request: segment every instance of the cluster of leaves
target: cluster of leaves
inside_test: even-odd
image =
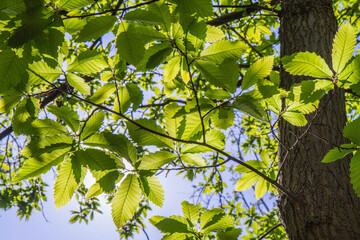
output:
[[[212,232],[217,232],[218,239],[237,239],[241,233],[241,229],[237,229],[234,225],[235,219],[231,215],[225,214],[224,210],[217,208],[201,211],[201,207],[193,204],[189,204],[186,200],[181,203],[182,207],[183,216],[174,215],[167,218],[160,216],[154,216],[149,219],[150,223],[154,225],[158,229],[165,234],[162,239],[213,239],[211,235]]]

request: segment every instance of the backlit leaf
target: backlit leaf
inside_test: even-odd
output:
[[[56,166],[57,165],[64,160],[64,156],[71,150],[71,147],[64,147],[66,148],[59,149],[49,153],[45,153],[36,158],[31,158],[27,160],[26,159],[25,165],[22,166],[19,170],[17,174],[13,179],[14,180],[11,181],[16,182],[27,179],[32,177],[36,177],[49,171],[52,166]]]
[[[167,135],[165,131],[158,125],[157,125],[155,121],[148,119],[139,119],[134,122],[142,126],[147,129],[144,129],[132,123],[128,122],[127,124],[130,136],[134,142],[141,146],[144,145],[154,145],[160,147],[168,147],[173,148],[174,146],[173,142],[170,139],[166,138]],[[159,133],[160,134],[156,134],[155,132]]]
[[[206,166],[206,162],[204,158],[199,155],[190,153],[186,153],[188,154],[183,154],[181,157],[182,160],[187,163],[191,165],[192,166],[196,166],[201,167]]]
[[[117,19],[115,16],[99,16],[89,20],[82,30],[80,32],[76,40],[78,42],[83,42],[88,41],[99,38],[108,32],[112,29]]]
[[[91,96],[90,101],[97,104],[101,103],[104,101],[113,94],[116,90],[115,84],[113,83],[110,83],[106,84],[101,87]]]
[[[76,75],[72,73],[68,73],[66,77],[69,84],[81,93],[84,94],[89,95],[90,93],[90,87],[85,81],[83,78]]]
[[[161,184],[157,176],[152,176],[147,178],[149,185],[150,192],[148,196],[151,202],[155,204],[157,206],[162,207],[163,205],[164,199],[164,195],[165,193]]]
[[[105,59],[102,54],[95,51],[92,51],[88,50],[90,51],[83,52],[78,55],[72,63],[68,66],[67,71],[72,72],[77,72],[86,74],[87,73],[96,73],[100,72],[106,68],[108,67],[108,65]]]
[[[80,8],[88,5],[94,2],[94,0],[59,0],[58,3],[60,7],[61,8],[67,10],[72,10]]]
[[[158,152],[147,154],[149,155],[144,155],[140,160],[140,165],[138,168],[142,170],[156,170],[166,164],[176,159],[176,155],[172,153],[163,151],[158,151]]]
[[[86,124],[85,122],[83,127],[82,125],[81,139],[85,139],[95,133],[98,132],[104,121],[104,116],[103,112],[99,111],[95,113],[87,120]]]
[[[254,185],[259,179],[260,178],[257,174],[253,172],[248,172],[250,173],[245,173],[237,182],[235,187],[235,191],[244,191],[248,189]]]
[[[328,163],[336,161],[336,160],[344,158],[346,156],[354,151],[355,151],[356,145],[352,144],[343,144],[342,143],[341,148],[335,148],[331,150],[327,153],[322,161],[324,163]]]
[[[47,110],[51,112],[53,114],[58,118],[64,120],[65,123],[68,124],[71,129],[75,132],[78,130],[79,126],[79,117],[77,113],[71,108],[66,106],[60,107],[56,107],[55,105],[51,105],[47,107]]]
[[[360,146],[360,136],[358,133],[358,132],[360,128],[360,117],[358,117],[358,118],[352,121],[347,123],[343,130],[343,136],[351,140],[351,142],[357,144],[355,145]]]
[[[126,158],[130,163],[131,161],[134,165],[137,160],[137,151],[135,147],[125,135],[119,134],[114,134],[110,132],[103,132],[99,133],[96,133],[93,135],[84,140],[84,144],[89,146],[98,147],[103,149],[107,149],[113,152],[118,154],[120,156]]]
[[[206,59],[219,63],[223,62],[226,58],[231,58],[237,60],[241,57],[241,56],[247,49],[247,47],[243,42],[239,41],[221,40],[208,46],[205,50],[201,52],[200,57]]]
[[[191,222],[194,226],[198,223],[199,217],[199,211],[195,205],[194,204],[190,204],[186,201],[184,201],[181,203],[182,207],[183,216],[190,220]]]
[[[262,58],[249,66],[251,67],[246,71],[246,72],[242,81],[241,89],[245,90],[252,86],[256,84],[258,80],[262,79],[268,76],[273,68],[274,56],[269,56]]]
[[[116,192],[112,201],[112,214],[113,220],[115,224],[118,229],[124,225],[128,221],[132,218],[138,205],[139,205],[141,198],[141,189],[138,181],[136,176],[132,174],[128,174],[124,180],[121,183]]]
[[[333,68],[335,72],[340,73],[343,69],[344,68],[346,63],[349,61],[353,54],[356,42],[356,34],[355,30],[351,25],[350,23],[347,23],[343,25],[342,26],[335,36],[334,42],[333,45],[332,56]]]
[[[320,78],[332,78],[333,74],[329,67],[326,63],[325,60],[315,53],[305,52],[299,52],[301,53],[296,53],[290,56],[283,57],[282,62],[285,70],[294,75],[302,75],[315,77]]]
[[[59,171],[55,181],[54,188],[54,196],[55,204],[56,208],[59,208],[67,204],[70,200],[77,187],[80,182],[77,182],[75,177],[74,170],[72,166],[72,162],[70,158],[61,163]]]

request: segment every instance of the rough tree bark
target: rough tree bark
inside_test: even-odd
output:
[[[284,145],[290,147],[298,140],[300,140],[288,154],[282,167],[279,180],[285,187],[298,196],[300,202],[295,202],[284,195],[280,196],[278,203],[282,222],[290,240],[309,239],[324,239],[328,240],[337,239],[360,239],[360,203],[351,186],[349,176],[349,158],[330,164],[320,163],[325,154],[334,147],[330,143],[339,145],[347,141],[342,136],[342,130],[346,122],[345,101],[343,90],[337,89],[335,95],[331,92],[322,99],[319,108],[324,107],[317,115],[308,132],[302,139],[297,139],[306,129],[308,125],[301,128],[293,126],[283,120],[279,122],[279,138]],[[281,56],[290,55],[294,53],[306,51],[314,52],[323,57],[331,66],[331,59],[332,41],[337,29],[337,24],[332,7],[332,0],[282,0],[282,4],[280,34]],[[301,77],[294,77],[281,70],[281,87],[289,90],[291,85],[307,78]],[[279,164],[281,165],[286,153],[285,148],[279,146]],[[308,116],[309,122],[313,116]]]

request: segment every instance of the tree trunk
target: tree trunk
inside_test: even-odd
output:
[[[280,174],[280,183],[297,196],[300,202],[296,202],[281,193],[278,203],[282,222],[289,239],[293,240],[306,239],[324,239],[328,240],[339,239],[360,239],[360,203],[352,188],[349,177],[349,158],[337,161],[330,164],[320,163],[327,152],[334,147],[331,143],[338,145],[347,142],[342,136],[342,131],[346,122],[345,99],[343,90],[337,89],[334,95],[331,91],[320,102],[319,108],[324,107],[315,117],[306,135],[302,139],[297,138],[307,129],[314,115],[308,116],[309,124],[303,128],[296,127],[283,120],[279,124],[279,139],[288,148],[298,141],[294,148],[290,150],[286,158],[286,149],[279,145],[279,165],[283,164]],[[332,42],[337,29],[337,23],[333,12],[331,0],[282,0],[282,5],[280,34],[281,56],[290,55],[294,53],[307,51],[316,53],[322,57],[331,65]],[[306,77],[294,77],[282,70],[280,87],[288,90],[292,84],[302,81]]]

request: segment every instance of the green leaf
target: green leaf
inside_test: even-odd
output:
[[[205,135],[206,143],[209,145],[214,147],[218,149],[224,149],[225,145],[225,135],[220,130],[216,130],[212,129],[212,130],[207,131]],[[209,148],[208,147],[194,144],[185,144],[182,149],[182,153],[201,153],[210,152],[214,150]],[[203,141],[203,137],[202,139],[201,137],[200,142]]]
[[[187,140],[197,140],[202,133],[203,128],[202,127],[202,122],[201,120],[198,112],[192,112],[194,113],[186,114],[185,120],[185,124],[183,133],[181,136],[182,139]],[[204,121],[203,120],[204,124],[206,123],[205,119]]]
[[[168,218],[165,218],[161,220],[160,221],[159,216],[154,216],[149,219],[150,223],[151,223],[162,232],[165,233],[189,233],[188,227],[186,219],[180,216],[172,216]]]
[[[108,83],[99,88],[94,94],[94,95],[91,96],[90,101],[97,104],[101,103],[104,101],[113,94],[116,90],[115,84],[113,83]]]
[[[117,19],[115,16],[101,16],[90,19],[84,27],[80,32],[76,40],[78,42],[83,42],[92,40],[101,37],[108,32],[112,30]]]
[[[45,153],[49,153],[55,150],[70,147],[73,145],[73,138],[68,136],[69,135],[57,135],[53,136],[38,136],[34,138],[32,138],[30,142],[22,149],[20,153],[25,156],[27,157],[31,157],[36,158],[40,156]]]
[[[114,111],[118,113],[123,113],[123,114],[127,111],[131,104],[130,94],[125,86],[119,86],[118,88],[117,86],[117,91],[118,95],[116,97],[114,104]],[[113,114],[115,121],[117,121],[122,118],[117,114]],[[119,96],[119,101],[118,99]],[[119,105],[120,103],[120,107]]]
[[[207,226],[206,228],[201,231],[206,234],[207,234],[211,232],[222,230],[226,230],[226,229],[234,227],[234,218],[229,215],[223,215],[218,221],[212,224]]]
[[[60,134],[67,134],[68,130],[62,125],[61,124],[50,119],[37,119],[32,122],[31,123],[25,131],[24,129],[25,134],[32,135],[43,136],[45,135],[50,136]]]
[[[274,56],[268,56],[263,58],[262,58],[255,62],[255,63],[251,64],[250,68],[247,70],[243,78],[241,87],[244,91],[245,90],[252,86],[256,84],[258,80],[262,79],[268,76],[270,73],[273,67],[274,60]]]
[[[162,240],[184,240],[191,239],[193,237],[193,233],[181,233],[173,232],[175,233],[170,233],[163,235]]]
[[[165,108],[165,128],[171,137],[179,138],[182,134],[183,129],[179,129],[184,125],[181,125],[182,117],[174,117],[175,115],[181,108],[177,103],[169,103]]]
[[[25,84],[28,78],[28,75],[26,71],[26,66],[24,60],[22,59],[12,51],[10,50],[3,50],[1,51],[0,52],[0,74],[2,79],[1,84],[0,93],[4,93],[20,84]]]
[[[148,10],[139,9],[129,12],[125,15],[123,19],[128,21],[132,21],[139,24],[143,25],[147,25],[151,26],[156,25],[161,25],[162,29],[166,32],[169,32],[170,28],[171,20],[171,16],[169,8],[164,2],[165,1],[158,1],[154,3],[149,5],[148,6]]]
[[[203,212],[200,218],[200,227],[202,230],[209,226],[210,225],[217,220],[221,218],[224,214],[224,210],[217,208],[213,208],[215,209],[208,209]]]
[[[181,57],[179,56],[173,58],[165,65],[163,75],[165,83],[166,82],[170,82],[179,74],[180,70]]]
[[[226,109],[218,108],[220,109],[216,110],[214,115],[212,115],[211,119],[214,126],[215,127],[219,129],[223,129],[225,130],[230,127],[234,124],[235,114],[234,110],[232,109]]]
[[[153,15],[157,16],[160,21],[161,25],[161,26],[165,32],[170,32],[171,20],[171,15],[169,7],[163,0],[156,2],[153,4],[148,5],[149,12]]]
[[[355,84],[359,82],[360,78],[360,55],[358,55],[347,65],[346,66],[344,70],[340,73],[338,77],[339,79],[340,80],[348,82]]]
[[[261,121],[266,122],[266,114],[264,109],[261,104],[259,99],[256,99],[253,95],[253,91],[240,95],[239,97],[236,98],[236,99],[232,104],[233,107]]]
[[[159,25],[163,22],[162,21],[161,17],[147,10],[141,9],[136,9],[133,11],[131,11],[125,14],[123,19],[127,21],[129,21],[142,25],[151,26],[155,25]]]
[[[357,194],[358,197],[360,197],[360,152],[358,151],[356,151],[356,152],[351,160],[350,167],[350,174],[351,184],[352,184],[356,194]]]
[[[119,134],[113,134],[110,132],[103,132],[99,133],[96,133],[93,135],[84,140],[83,144],[90,146],[98,147],[103,149],[107,149],[115,153],[119,154],[120,157],[123,157],[134,164],[137,160],[137,151],[135,147],[129,140],[125,135]]]
[[[353,54],[356,42],[356,34],[355,30],[351,25],[350,23],[345,23],[340,29],[335,36],[332,53],[332,58],[333,68],[336,73],[340,73],[344,68],[347,62],[349,61]]]
[[[129,132],[129,134],[133,141],[137,143],[140,146],[153,145],[159,147],[167,147],[174,148],[174,144],[173,143],[170,139],[166,138],[167,134],[166,133],[161,127],[157,125],[155,121],[148,119],[139,119],[134,121],[136,122],[134,123],[139,124],[139,126],[129,122],[128,121],[127,125]],[[150,131],[143,129],[145,128],[150,130]],[[152,132],[156,132],[160,134],[157,134]],[[138,127],[141,126],[143,127]],[[158,135],[161,134],[163,135]]]
[[[247,160],[249,161],[245,161],[245,163],[255,168],[256,169],[260,170],[267,169],[267,167],[264,163],[264,162],[256,160]],[[239,164],[235,168],[234,166],[234,170],[240,173],[246,173],[251,172],[251,170],[244,166]]]
[[[106,68],[108,67],[108,65],[105,59],[102,54],[97,52],[98,51],[94,51],[88,50],[90,51],[83,52],[78,55],[72,63],[68,66],[67,71],[72,72],[77,72],[85,74],[90,73],[96,73],[100,72]]]
[[[89,190],[86,196],[87,199],[98,196],[104,192],[108,193],[112,193],[115,189],[115,183],[123,178],[124,174],[119,172],[120,171],[113,171],[108,173],[107,173],[96,181],[89,189]]]
[[[352,144],[342,144],[340,148],[335,148],[331,150],[327,153],[322,161],[324,163],[328,163],[336,161],[336,160],[344,158],[346,156],[354,151],[355,151],[356,145]]]
[[[98,180],[102,178],[110,172],[113,172],[118,169],[118,165],[116,164],[115,159],[112,158],[107,154],[103,151],[95,149],[87,149],[85,150],[80,150],[76,152],[75,153],[75,158],[80,159],[79,162],[80,161],[85,165],[87,165],[96,180]]]
[[[117,180],[122,178],[125,174],[118,172],[120,171],[113,171],[111,172],[107,172],[104,174],[94,174],[92,175],[96,177],[96,183],[92,185],[92,186],[86,196],[86,198],[91,198],[103,193],[104,192],[110,194],[108,193],[113,193],[115,189],[115,184]]]
[[[245,173],[237,182],[235,187],[235,191],[244,191],[248,189],[254,185],[256,181],[258,181],[260,177],[255,173],[253,172],[248,172],[250,173]]]
[[[5,13],[10,16],[14,16],[26,10],[26,6],[23,0],[2,0],[0,3],[0,12],[1,12]]]
[[[196,67],[208,82],[213,85],[220,88],[224,88],[231,92],[235,92],[238,79],[239,75],[238,71],[238,67],[235,61],[229,60],[225,61],[219,65],[209,61],[198,60],[194,63]]]
[[[200,167],[206,166],[206,162],[204,158],[199,155],[190,153],[186,153],[188,154],[183,154],[180,159],[187,163],[193,166],[194,165]]]
[[[164,198],[164,193],[165,193],[161,184],[157,176],[152,176],[147,178],[149,185],[150,191],[148,196],[151,202],[155,204],[156,206],[161,207],[163,206]]]
[[[140,164],[138,168],[141,170],[156,170],[166,164],[176,159],[177,156],[174,154],[169,152],[159,151],[158,152],[147,154],[149,155],[145,155],[139,160],[140,162]]]
[[[141,61],[134,65],[136,66],[138,71],[143,71],[152,69],[158,67],[166,58],[166,57],[170,55],[173,50],[170,42],[166,41],[158,44],[155,44],[146,49],[145,53]]]
[[[21,101],[17,107],[14,114],[13,119],[13,129],[16,135],[17,134],[21,134],[27,131],[28,129],[31,121],[35,120],[38,114],[39,110],[40,107],[38,102],[37,99],[30,97],[32,98],[26,98]]]
[[[87,121],[83,127],[81,134],[81,139],[83,139],[83,140],[97,132],[98,132],[104,121],[104,116],[103,112],[99,111],[95,113],[87,120]]]
[[[84,27],[87,23],[87,19],[71,18],[67,18],[69,19],[64,19],[63,22],[65,28],[67,33],[72,34],[74,34],[78,32],[84,28]]]
[[[287,101],[287,111],[290,111],[299,112],[303,114],[309,114],[313,112],[317,109],[319,102],[320,101],[317,101],[313,103],[303,104],[303,103]]]
[[[231,97],[230,93],[229,93],[222,89],[209,89],[205,92],[205,96],[211,99],[221,100],[228,99]]]
[[[243,42],[239,41],[221,40],[208,46],[205,50],[201,52],[200,57],[209,60],[219,63],[223,62],[225,59],[230,58],[236,60],[240,59],[241,55],[243,55],[247,49],[248,48]]]
[[[190,204],[186,201],[184,201],[181,203],[182,207],[183,216],[190,220],[194,227],[198,222],[199,218],[199,211],[197,207],[193,204]]]
[[[13,183],[33,177],[36,177],[49,171],[52,166],[55,166],[62,162],[66,154],[70,151],[72,147],[64,147],[66,148],[59,149],[49,153],[45,153],[35,158],[31,158],[27,160],[26,159],[25,165],[22,166],[19,170],[17,174],[12,181]]]
[[[283,113],[282,116],[284,119],[293,125],[300,127],[305,126],[307,123],[308,122],[305,117],[304,114],[298,111],[287,111]]]
[[[0,99],[0,114],[9,112],[11,110],[18,104],[21,99],[21,96],[17,95],[7,95],[9,96],[4,96],[1,98]]]
[[[326,63],[324,59],[319,56],[315,53],[305,52],[299,52],[301,53],[296,53],[290,56],[283,57],[282,62],[285,70],[294,75],[302,75],[315,77],[320,78],[332,78],[333,74],[329,67]]]
[[[266,187],[267,181],[265,179],[261,178],[260,177],[255,187],[255,196],[257,200],[258,198],[258,200],[265,194],[267,190],[267,185]]]
[[[221,29],[221,28],[208,25],[207,24],[206,36],[205,41],[208,42],[216,42],[220,40],[225,37],[225,35]]]
[[[242,229],[233,228],[224,232],[218,232],[217,235],[219,238],[219,240],[230,240],[234,239],[234,240],[239,238],[240,234],[242,233]]]
[[[320,99],[330,90],[334,88],[334,83],[333,85],[332,81],[326,80],[320,80],[316,79],[318,80],[306,80],[296,84],[292,85],[290,91],[288,98],[296,102],[307,103],[313,103]]]
[[[123,226],[126,222],[132,218],[141,200],[141,189],[138,181],[136,176],[132,174],[128,174],[124,180],[121,183],[116,192],[112,201],[112,214],[113,220],[115,224],[118,229]]]
[[[200,17],[208,17],[213,15],[212,3],[211,0],[199,0],[195,1],[189,0],[171,0],[171,2],[174,2],[177,6],[176,10],[188,15],[196,14]]]
[[[76,132],[79,128],[79,117],[77,113],[71,108],[66,106],[60,107],[56,107],[55,105],[51,105],[47,107],[47,110],[53,114],[58,118],[64,120],[65,123],[68,124],[72,131]]]
[[[145,52],[145,43],[155,40],[161,40],[166,39],[166,36],[157,31],[150,27],[143,26],[131,23],[125,22],[121,22],[119,33],[116,40],[116,46],[120,54],[121,58],[134,65],[138,63],[143,59]]]
[[[90,86],[85,82],[84,78],[78,76],[72,73],[68,73],[66,77],[66,79],[70,85],[76,89],[78,91],[83,94],[89,95],[90,93]]]
[[[94,2],[94,0],[58,0],[58,4],[61,9],[68,10],[68,11],[81,8],[90,4]]]
[[[55,80],[62,74],[61,70],[57,68],[53,68],[49,67],[47,63],[43,61],[38,61],[40,62],[35,62],[29,65],[29,71],[28,69],[29,79],[29,83],[32,84],[36,84],[41,83],[45,80],[51,83]]]
[[[351,142],[357,144],[355,145],[360,146],[360,134],[359,136],[358,131],[360,128],[360,117],[352,121],[347,123],[343,130],[343,136],[351,140]]]
[[[129,93],[131,101],[133,105],[132,106],[133,111],[134,111],[139,107],[143,100],[144,96],[142,91],[138,85],[134,83],[127,83],[126,86],[126,88]]]
[[[81,183],[76,180],[74,172],[74,168],[72,166],[72,160],[69,158],[60,164],[60,169],[56,178],[54,186],[54,195],[55,205],[57,209],[67,204],[70,200],[77,187],[77,186]]]

